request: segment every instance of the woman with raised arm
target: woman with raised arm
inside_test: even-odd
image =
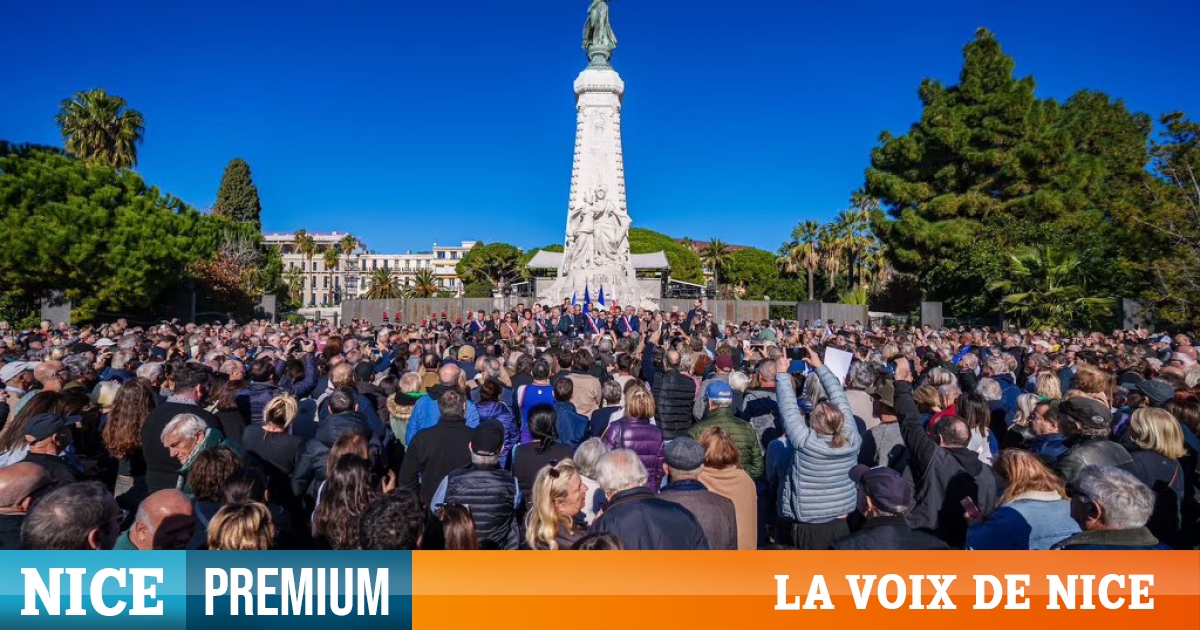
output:
[[[784,353],[778,360],[776,395],[786,435],[793,450],[791,471],[782,481],[780,501],[781,516],[791,523],[792,544],[799,549],[828,549],[834,541],[849,534],[847,516],[857,508],[857,489],[847,474],[856,463],[861,442],[841,380],[823,363],[819,355],[810,347],[805,347],[806,361],[813,367],[827,398],[814,406],[811,414],[806,417],[798,405],[795,390],[788,370],[790,362]]]

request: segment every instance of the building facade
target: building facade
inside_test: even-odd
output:
[[[349,233],[335,231],[320,233],[306,233],[313,239],[313,252],[301,252],[295,233],[264,233],[266,243],[280,248],[285,278],[298,275],[303,287],[301,302],[305,307],[325,307],[338,305],[342,300],[365,296],[371,287],[371,278],[379,274],[379,270],[387,270],[400,287],[414,283],[418,273],[424,270],[430,272],[438,290],[454,296],[462,296],[463,284],[457,275],[456,264],[476,245],[476,241],[463,241],[457,245],[447,246],[434,243],[432,251],[397,254],[383,254],[370,251],[361,241]],[[336,256],[325,252],[337,252]]]

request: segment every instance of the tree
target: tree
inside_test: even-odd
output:
[[[758,300],[768,296],[779,297],[774,291],[779,279],[779,272],[775,256],[769,252],[754,248],[744,248],[728,253],[723,264],[725,281],[740,298]]]
[[[415,272],[411,285],[406,286],[408,295],[415,298],[428,298],[437,296],[439,292],[435,276],[432,270],[428,269],[420,269]]]
[[[240,158],[235,158],[226,166],[217,194],[216,203],[213,208],[213,214],[230,220],[252,224],[256,230],[261,230],[261,205],[257,188],[253,182],[249,165]]]
[[[648,254],[660,251],[664,252],[669,262],[671,277],[676,280],[698,284],[703,283],[703,276],[699,256],[692,250],[666,235],[643,228],[630,228],[629,233],[631,254]]]
[[[303,274],[299,268],[292,267],[282,273],[282,280],[286,287],[286,294],[289,305],[288,310],[294,310],[303,306],[304,288],[304,278]]]
[[[1036,98],[1034,79],[1013,77],[1015,62],[988,31],[982,28],[965,48],[959,84],[948,87],[928,79],[918,90],[923,107],[921,117],[904,135],[881,134],[879,146],[873,150],[862,194],[881,203],[880,209],[870,209],[872,230],[887,244],[886,256],[898,272],[915,274],[928,299],[941,299],[958,315],[994,313],[997,301],[986,287],[1017,249],[1052,244],[1078,252],[1084,266],[1108,264],[1115,272],[1098,279],[1097,288],[1136,283],[1121,245],[1125,236],[1114,225],[1114,215],[1136,202],[1142,193],[1150,119],[1097,92],[1080,92],[1061,105],[1053,100]]]
[[[807,301],[814,301],[814,275],[820,264],[820,258],[818,250],[818,240],[820,232],[820,224],[814,220],[807,220],[797,224],[792,233],[792,241],[784,246],[780,262],[787,273],[797,273],[802,269],[807,273]]]
[[[1024,249],[1010,256],[1009,268],[1004,278],[993,282],[990,288],[1003,294],[1006,316],[1018,324],[1039,330],[1071,327],[1095,330],[1111,319],[1114,300],[1102,297],[1092,297],[1081,270],[1079,257],[1073,252],[1048,247]]]
[[[487,245],[477,244],[456,264],[456,273],[461,280],[468,285],[486,285],[491,289],[503,290],[509,285],[522,277],[522,254],[515,246],[504,243],[492,243]],[[471,292],[480,293],[478,286]],[[486,296],[477,297],[489,297],[493,294],[489,291]]]
[[[372,271],[368,278],[369,289],[366,294],[366,298],[371,299],[393,299],[400,298],[402,294],[401,288],[391,269],[385,268],[380,268]]]
[[[0,142],[0,231],[5,237],[5,246],[0,249],[0,288],[14,300],[37,300],[59,290],[74,306],[73,316],[84,321],[102,312],[151,307],[167,288],[184,283],[188,265],[195,260],[212,256],[225,233],[240,231],[240,227],[218,218],[205,216],[145,183],[136,173],[71,158],[52,148],[24,146],[18,147]]]
[[[1156,177],[1146,184],[1150,199],[1143,207],[1134,207],[1122,217],[1132,236],[1128,246],[1147,253],[1139,269],[1152,279],[1142,296],[1161,321],[1174,325],[1200,326],[1200,124],[1187,119],[1182,112],[1174,112],[1160,117],[1162,131],[1151,145],[1152,167]]]
[[[74,97],[62,101],[56,119],[62,135],[66,151],[85,160],[117,169],[127,169],[137,165],[137,145],[143,141],[145,130],[143,117],[140,112],[128,107],[124,98],[107,94],[103,87],[88,91],[75,93]]]
[[[305,256],[310,268],[313,259],[317,251],[317,245],[314,237],[310,235],[304,230],[300,229],[295,232],[294,236],[294,240],[296,251]]]
[[[718,239],[714,238],[701,247],[700,257],[702,262],[713,274],[714,279],[714,283],[718,288],[720,285],[720,271],[729,261],[731,251],[728,245]]]
[[[330,273],[331,283],[336,289],[337,285],[333,272],[339,268],[341,250],[337,248],[329,248],[322,252],[324,268]]]

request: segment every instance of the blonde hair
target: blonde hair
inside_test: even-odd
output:
[[[831,448],[842,448],[848,443],[842,432],[846,419],[842,411],[830,401],[826,400],[816,405],[809,416],[809,425],[817,435],[828,436]]]
[[[264,421],[280,427],[284,429],[288,429],[294,420],[298,413],[298,402],[296,398],[290,394],[285,393],[281,393],[272,398],[265,406],[263,412]]]
[[[644,387],[636,387],[626,393],[626,398],[625,415],[630,418],[647,421],[655,416],[656,410],[655,400],[649,390]]]
[[[400,380],[399,385],[400,392],[405,394],[414,393],[422,391],[422,379],[420,374],[412,372],[408,372],[403,375]]]
[[[92,394],[92,403],[100,408],[111,407],[114,403],[116,395],[122,384],[118,381],[106,381],[100,383]]]
[[[1129,436],[1131,441],[1140,448],[1154,452],[1168,459],[1177,459],[1185,455],[1184,438],[1179,425],[1174,416],[1165,410],[1157,408],[1140,408],[1133,412],[1129,425]]]
[[[209,523],[207,541],[209,550],[268,550],[273,546],[274,527],[271,515],[267,507],[260,503],[252,502],[224,505]]]
[[[544,466],[537,474],[532,491],[533,498],[530,510],[526,518],[526,538],[531,549],[541,549],[558,550],[557,536],[560,531],[571,530],[573,523],[572,516],[560,514],[555,507],[557,503],[566,499],[578,471],[572,459],[564,459],[553,465]]]
[[[1030,418],[1033,414],[1041,400],[1038,394],[1025,393],[1020,395],[1017,400],[1017,407],[1013,419],[1013,425],[1024,427],[1028,425]]]
[[[995,470],[1009,482],[999,503],[1006,504],[1018,498],[1023,494],[1034,491],[1055,492],[1063,499],[1067,498],[1065,487],[1061,479],[1035,455],[1027,451],[1019,449],[1006,449],[1001,452],[996,461]]]
[[[1061,387],[1061,382],[1057,375],[1049,372],[1042,372],[1037,375],[1036,380],[1036,388],[1035,393],[1039,396],[1051,399],[1061,399],[1063,393]]]

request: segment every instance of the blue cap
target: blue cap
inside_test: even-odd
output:
[[[732,401],[733,396],[731,388],[726,382],[718,380],[714,380],[706,387],[706,396],[709,400],[724,401]]]

